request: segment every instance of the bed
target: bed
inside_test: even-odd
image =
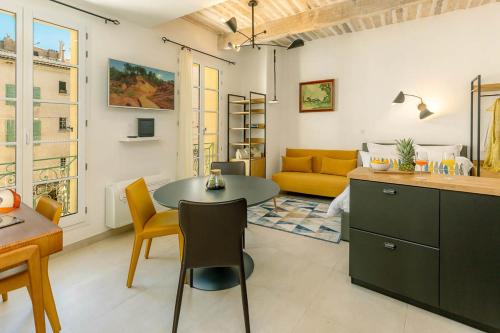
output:
[[[349,241],[349,194],[350,190],[348,185],[347,188],[337,197],[333,201],[328,209],[327,216],[341,216],[341,226],[342,240]],[[464,175],[470,175],[473,165],[471,161],[467,157],[468,148],[464,145],[449,145],[427,144],[415,145],[420,149],[428,149],[433,151],[434,156],[441,154],[439,151],[440,147],[447,147],[456,146],[457,152],[458,152],[457,161],[463,167],[462,171]],[[394,146],[394,143],[362,143],[362,149],[359,153],[358,166],[369,167],[370,155],[369,149],[377,146],[382,146],[382,150],[390,149],[390,146]]]

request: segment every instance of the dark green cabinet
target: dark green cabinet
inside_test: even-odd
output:
[[[495,327],[500,328],[500,197],[473,194],[447,191],[441,191],[441,265],[440,284],[441,308],[451,313]]]
[[[352,179],[350,193],[350,250],[349,271],[353,282],[422,307],[489,332],[500,332],[500,197],[393,184]]]
[[[400,185],[365,181],[351,180],[351,188],[350,215],[352,227],[362,230],[378,233],[383,235],[430,246],[438,247],[439,239],[439,190]]]
[[[417,245],[412,243],[371,233],[353,229],[350,234],[351,242],[350,261],[350,274],[353,278],[361,279],[365,282],[429,305],[437,307],[439,298],[438,282],[439,266],[439,250],[430,247]]]

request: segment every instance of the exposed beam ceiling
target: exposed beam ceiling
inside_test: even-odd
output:
[[[260,0],[255,10],[256,32],[267,30],[267,34],[259,36],[259,42],[266,42],[273,41],[285,46],[294,38],[301,38],[306,41],[338,35],[347,34],[393,24],[446,13],[452,11],[471,8],[495,2],[500,2],[500,0]],[[247,35],[251,35],[251,11],[247,0],[227,0],[221,3],[186,16],[184,18],[219,34],[219,47],[223,48],[229,42],[240,44],[245,38],[239,34],[233,34],[224,23],[228,19],[233,16],[237,19],[239,29]]]

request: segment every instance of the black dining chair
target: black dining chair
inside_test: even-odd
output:
[[[246,171],[245,164],[243,161],[237,161],[233,162],[212,162],[211,165],[211,169],[220,169],[222,175],[246,175]],[[275,209],[277,209],[277,205],[276,198],[273,198],[273,202],[275,207]]]
[[[245,164],[243,161],[237,161],[233,162],[212,162],[211,165],[211,169],[220,169],[222,175],[241,175],[245,176],[246,175],[246,171]]]
[[[187,269],[191,270],[191,286],[192,284],[192,269],[210,267],[239,267],[239,274],[246,332],[250,332],[249,312],[244,268],[242,239],[245,224],[247,220],[247,206],[246,199],[241,199],[213,204],[179,201],[179,224],[184,237],[184,247],[175,307],[172,333],[177,332],[184,285]]]

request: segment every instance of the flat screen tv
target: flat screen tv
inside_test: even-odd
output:
[[[175,74],[171,72],[130,63],[118,60],[109,59],[109,66],[108,105],[111,107],[136,108],[141,109],[166,110],[175,110]]]

